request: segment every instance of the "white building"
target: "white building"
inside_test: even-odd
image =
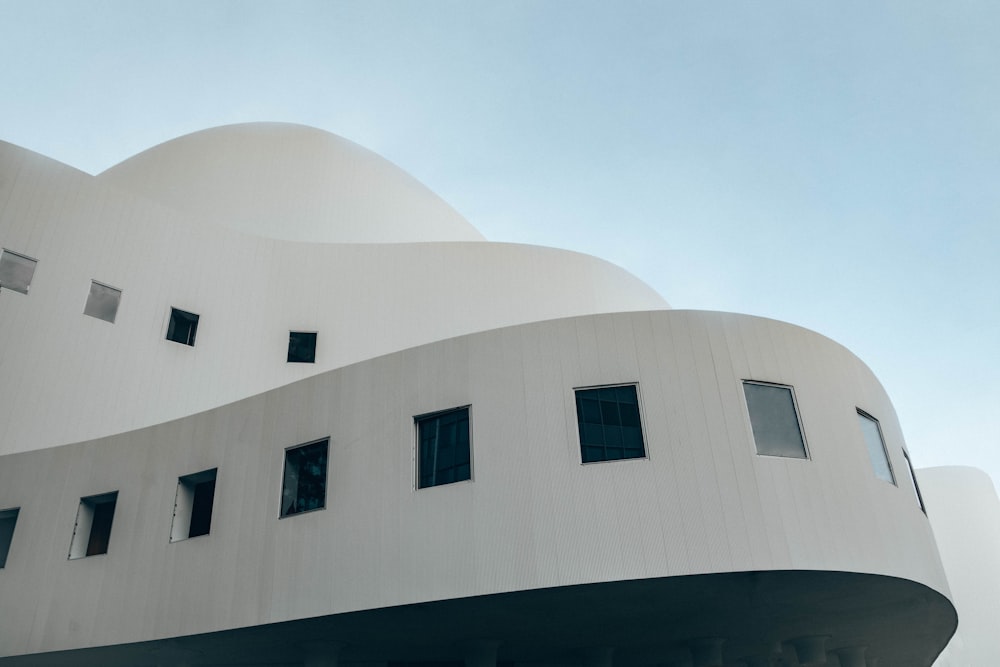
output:
[[[844,347],[816,333],[781,322],[737,314],[673,310],[653,290],[620,268],[592,257],[555,249],[488,242],[454,210],[393,165],[354,144],[317,130],[279,123],[214,128],[164,143],[94,177],[7,143],[0,148],[0,665],[414,665],[421,663],[638,666],[799,665],[931,666],[956,630],[956,612],[892,405],[870,370]]]

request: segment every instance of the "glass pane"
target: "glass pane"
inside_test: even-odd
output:
[[[0,288],[7,288],[24,294],[28,293],[29,288],[37,262],[33,259],[4,249],[0,257]]]
[[[84,314],[112,323],[115,321],[116,315],[120,300],[121,295],[121,291],[95,282],[92,282],[87,301],[85,305]]]
[[[290,515],[325,507],[325,492],[327,468],[328,439],[286,451],[285,473],[282,494],[282,516]]]
[[[576,391],[579,433],[581,446],[581,456],[584,463],[625,458],[641,458],[645,456],[642,439],[636,385],[582,389]]]
[[[867,447],[871,462],[876,475],[880,479],[895,484],[895,479],[888,460],[878,421],[859,411],[858,415],[861,428]]]
[[[791,387],[744,382],[744,389],[754,438],[758,454],[795,458],[807,458],[803,439],[797,417]]]
[[[19,508],[15,508],[7,510],[0,511],[0,568],[5,567],[7,558],[19,512]]]
[[[418,439],[418,488],[431,487],[471,479],[471,453],[468,408],[462,408],[417,419]]]
[[[315,353],[317,336],[317,332],[290,332],[287,358],[287,362],[292,363],[315,363]]]

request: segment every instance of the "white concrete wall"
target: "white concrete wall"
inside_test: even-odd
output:
[[[222,405],[345,364],[451,336],[520,323],[581,314],[669,307],[657,293],[621,268],[595,258],[562,250],[510,244],[435,241],[418,243],[297,243],[244,234],[195,214],[176,211],[38,155],[0,143],[0,246],[39,259],[29,295],[0,289],[0,453],[36,449],[139,428]],[[117,319],[113,325],[82,314],[92,279],[124,290]],[[164,340],[171,306],[201,315],[194,348]],[[316,364],[286,364],[289,330],[319,331]],[[414,211],[413,217],[393,221],[400,236],[438,238],[441,232]],[[377,202],[393,202],[398,189],[388,177],[368,183],[376,191],[388,180],[388,191]],[[414,193],[407,189],[395,203],[409,210]],[[136,158],[155,176],[155,162],[144,153]],[[265,131],[264,148],[274,148],[275,136]],[[176,152],[161,147],[150,152],[176,158]],[[255,144],[241,133],[245,153]],[[165,160],[168,172],[184,163]],[[332,218],[356,211],[353,203]],[[382,166],[369,154],[364,164]]]
[[[337,369],[208,412],[118,436],[0,458],[0,507],[22,507],[8,566],[0,578],[0,648],[12,654],[153,639],[392,605],[575,584],[707,573],[771,570],[816,570],[869,573],[901,578],[948,594],[929,523],[904,480],[903,440],[891,403],[869,369],[841,346],[812,332],[763,318],[692,311],[657,311],[580,317],[516,326],[445,340]],[[581,465],[573,387],[625,382],[638,382],[648,459]],[[467,404],[471,404],[474,481],[414,490],[414,415]],[[742,391],[743,378],[793,384],[811,456],[808,461],[757,456]],[[278,520],[283,448],[328,436],[331,443],[327,510]],[[210,536],[168,543],[177,476],[218,466],[216,505]],[[108,555],[69,561],[66,557],[79,497],[118,489],[118,507]],[[900,487],[875,478],[856,416],[859,407],[879,419]]]

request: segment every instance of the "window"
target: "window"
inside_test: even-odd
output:
[[[12,539],[20,508],[13,508],[0,511],[0,569],[5,567]]]
[[[87,497],[81,499],[69,555],[69,559],[74,559],[107,553],[117,498],[118,491]]]
[[[85,306],[84,314],[114,324],[121,296],[121,290],[103,284],[93,280]]]
[[[792,387],[783,385],[752,381],[744,381],[743,386],[754,439],[758,454],[762,455],[804,459],[808,457],[798,415]]]
[[[890,464],[878,420],[857,408],[860,426],[867,446],[869,456],[876,475],[879,479],[895,484],[895,478]]]
[[[469,425],[469,406],[415,417],[418,443],[417,470],[418,488],[427,488],[471,479],[471,455]]]
[[[285,458],[280,517],[283,517],[324,508],[325,504],[329,439],[325,439],[290,448],[285,451]]]
[[[174,542],[209,534],[211,524],[217,473],[217,469],[212,469],[179,478],[175,498],[174,514],[171,529],[170,541]]]
[[[314,363],[317,336],[317,332],[298,332],[292,331],[289,336],[287,362],[292,363]]]
[[[580,389],[575,391],[582,462],[587,463],[625,459],[644,458],[645,454],[636,384]]]
[[[913,489],[921,511],[926,515],[926,508],[922,496],[910,458],[907,452],[903,450],[903,455],[908,467],[909,474]]]
[[[0,258],[0,288],[5,288],[27,294],[31,283],[37,262],[37,260],[3,248]]]
[[[174,308],[172,308],[166,338],[168,340],[191,346],[194,346],[199,319],[199,315]]]

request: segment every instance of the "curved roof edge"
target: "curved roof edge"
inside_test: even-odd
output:
[[[358,243],[441,241],[484,241],[484,237],[451,206],[402,169],[373,152],[335,134],[307,126],[285,123],[262,122],[221,126],[191,133],[154,146],[96,175],[98,181],[140,195],[181,212],[259,236],[291,241]]]

